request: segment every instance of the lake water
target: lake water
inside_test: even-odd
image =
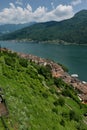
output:
[[[10,42],[0,41],[0,43],[1,47],[5,47],[13,50],[19,52],[23,52],[23,53],[36,55],[44,58],[50,59],[65,65],[69,70],[69,73],[72,74],[77,74],[79,75],[79,79],[86,81],[87,81],[87,46],[75,45],[60,45],[54,44],[38,43],[24,42],[26,43],[22,42]]]

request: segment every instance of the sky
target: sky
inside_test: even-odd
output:
[[[0,24],[13,24],[24,23],[35,22],[39,22],[56,21],[61,21],[73,17],[75,13],[80,11],[81,10],[86,9],[87,11],[87,0],[2,0],[0,3]]]

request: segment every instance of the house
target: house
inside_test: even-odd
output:
[[[82,94],[78,96],[82,99],[82,103],[83,103],[87,104],[87,95],[83,94]]]

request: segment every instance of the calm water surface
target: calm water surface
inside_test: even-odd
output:
[[[67,67],[68,67],[70,75],[71,74],[77,74],[79,75],[79,79],[87,81],[87,46],[69,45],[63,45],[51,44],[47,44],[31,43],[31,42],[29,43],[25,42],[27,43],[21,42],[22,43],[18,42],[7,42],[3,41],[3,42],[0,41],[1,48],[2,47],[6,47],[15,51],[19,52],[23,52],[23,53],[36,55],[41,57],[51,59],[55,61],[65,65]]]

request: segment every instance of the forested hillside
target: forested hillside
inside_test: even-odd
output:
[[[28,41],[35,41],[42,42],[40,41],[45,41],[49,42],[47,41],[59,42],[59,43],[63,41],[69,43],[86,44],[87,44],[87,10],[83,10],[79,12],[73,17],[73,18],[59,22],[54,21],[42,23],[38,23],[32,26],[28,27],[25,28],[14,32],[15,33],[11,33],[7,35],[5,35],[2,37],[0,37],[1,40],[22,40],[24,39]]]

